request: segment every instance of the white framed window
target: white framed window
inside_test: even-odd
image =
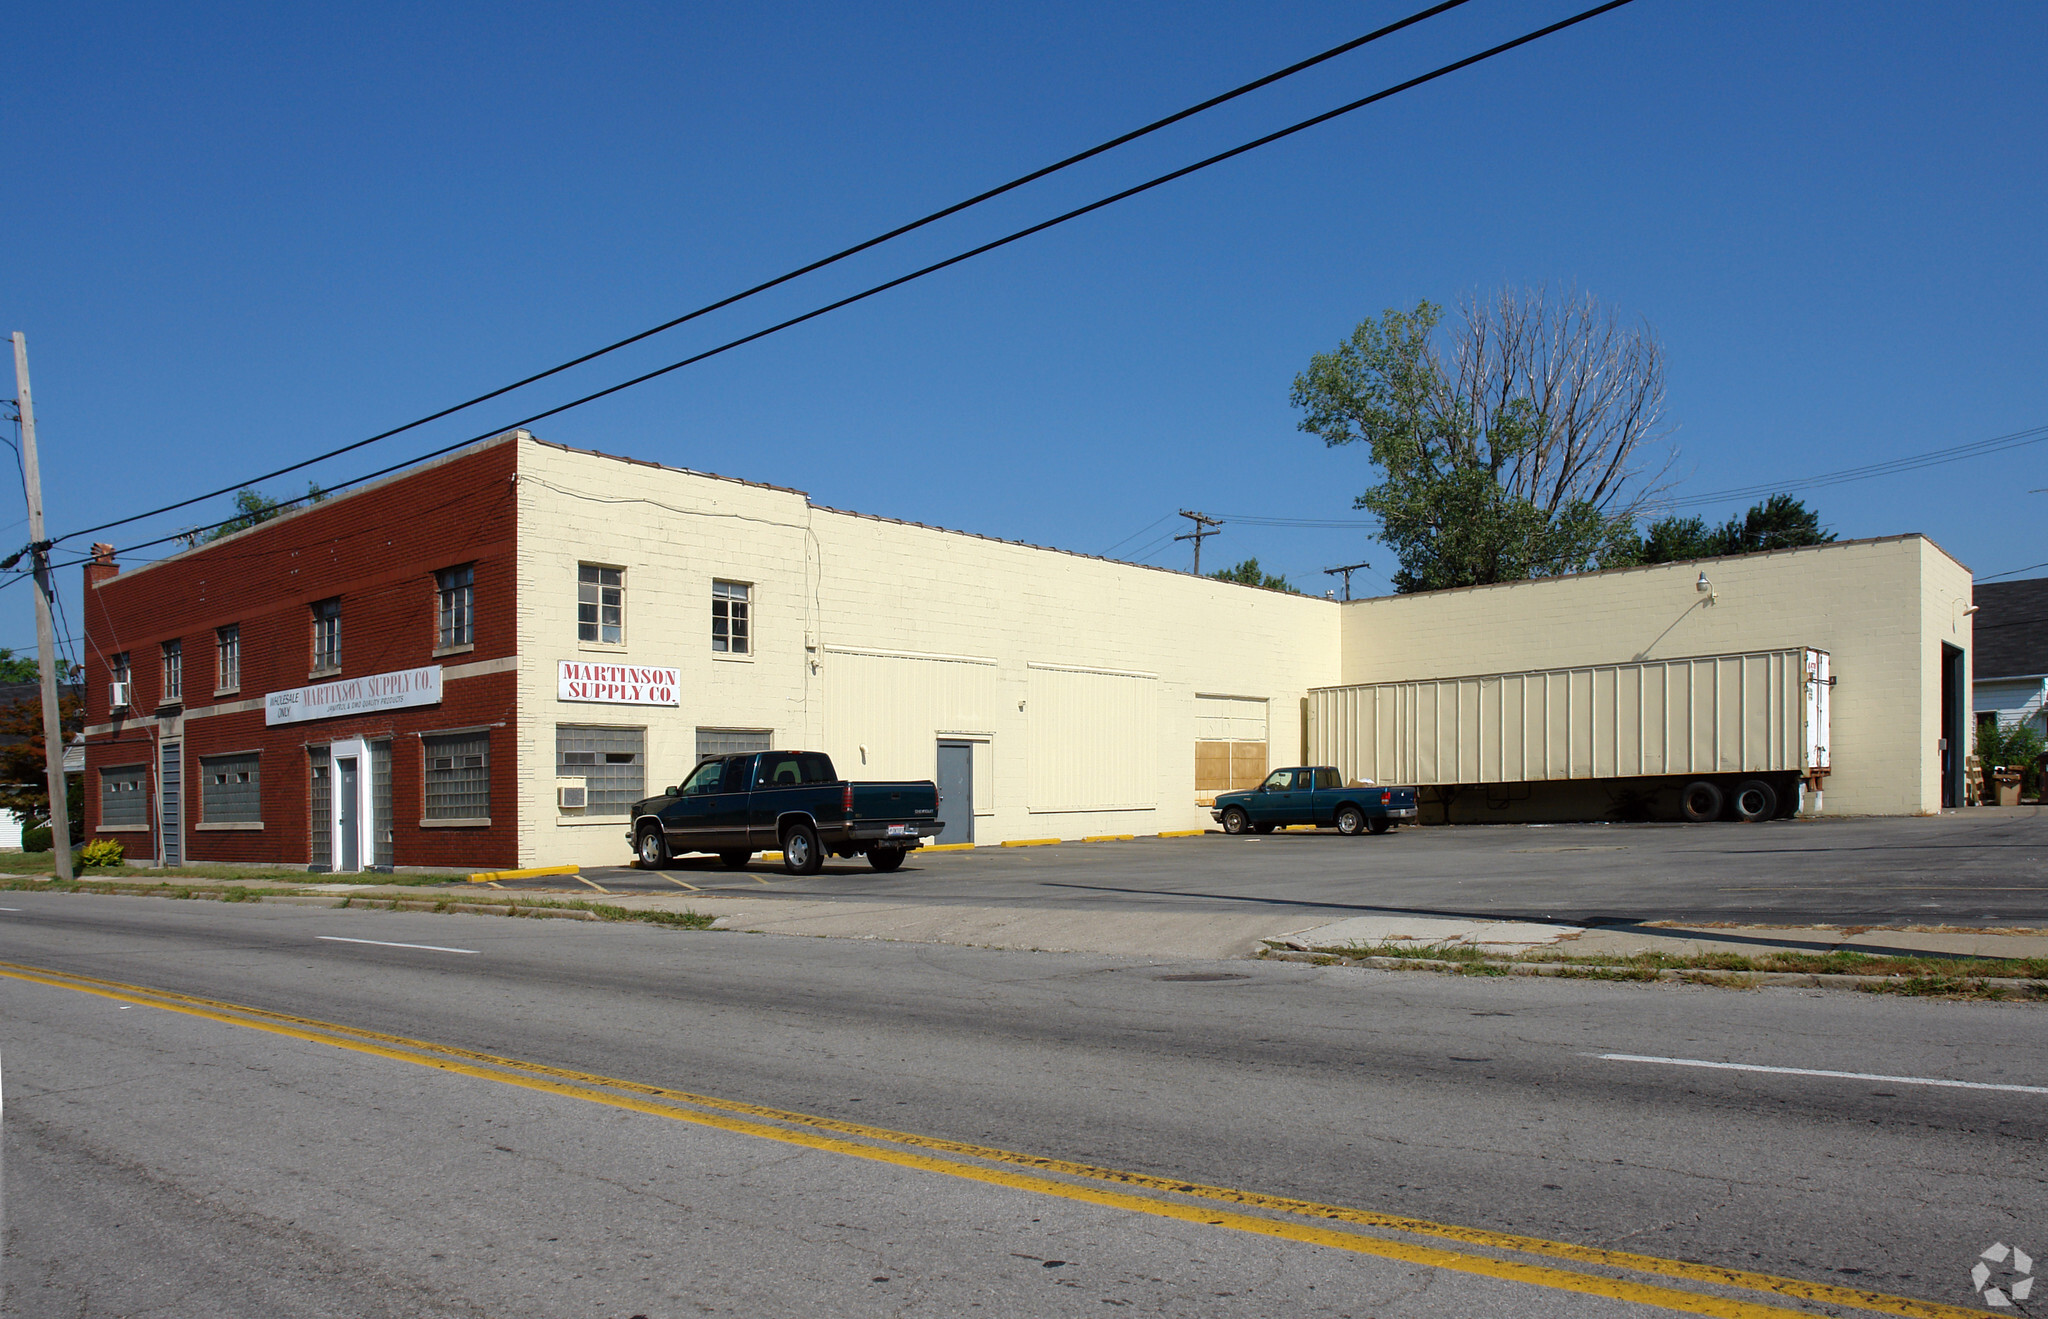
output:
[[[130,653],[125,651],[112,654],[109,659],[109,674],[111,683],[131,683]]]
[[[463,566],[442,570],[437,573],[438,602],[436,640],[436,650],[444,650],[473,645],[473,603],[474,565]]]
[[[750,599],[750,584],[718,580],[713,582],[712,599],[712,650],[716,653],[751,654]]]
[[[216,690],[219,694],[239,691],[239,624],[232,624],[216,629]]]
[[[557,730],[557,777],[586,779],[587,790],[585,817],[624,816],[645,795],[645,729],[641,727],[586,726],[558,725]]]
[[[623,645],[624,569],[591,564],[580,564],[578,575],[578,638],[580,642],[608,645]]]
[[[172,640],[162,643],[162,704],[182,704],[182,640]]]
[[[487,820],[490,816],[489,771],[489,730],[423,736],[424,766],[424,818],[428,820]]]
[[[315,675],[334,673],[341,669],[341,609],[339,599],[322,600],[312,606],[313,638],[312,670]]]

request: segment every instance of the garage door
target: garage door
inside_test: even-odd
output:
[[[1268,763],[1268,708],[1265,699],[1216,695],[1196,695],[1195,787],[1197,800],[1209,801],[1219,792],[1256,787],[1266,774]]]

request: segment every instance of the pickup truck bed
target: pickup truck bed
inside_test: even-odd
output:
[[[909,850],[941,832],[936,785],[930,781],[858,783],[839,779],[828,756],[820,752],[766,752],[710,758],[700,763],[681,785],[635,804],[628,837],[643,868],[658,868],[682,852],[714,852],[728,867],[744,866],[758,850],[781,848],[786,870],[800,874],[816,873],[827,855],[866,856],[877,870],[895,870]]]

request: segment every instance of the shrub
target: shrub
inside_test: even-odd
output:
[[[52,830],[46,825],[37,825],[24,828],[22,835],[22,848],[24,852],[48,852],[52,850]]]
[[[1976,748],[1980,762],[1987,771],[2001,765],[2023,769],[2023,792],[2039,792],[2037,761],[2048,748],[2039,732],[2030,722],[2006,726],[1988,720],[1978,726]]]
[[[87,843],[78,854],[82,865],[90,867],[118,867],[124,863],[124,849],[118,840],[101,838]]]

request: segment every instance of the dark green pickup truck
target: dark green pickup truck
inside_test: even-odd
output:
[[[681,852],[714,852],[728,869],[743,867],[756,851],[780,847],[785,868],[795,874],[816,874],[828,854],[846,857],[866,855],[875,870],[897,870],[908,851],[942,832],[937,787],[932,781],[856,783],[839,779],[829,757],[821,752],[762,752],[709,758],[699,763],[683,783],[635,804],[628,836],[642,868],[660,868]]]
[[[1346,784],[1338,769],[1328,766],[1277,768],[1257,789],[1218,794],[1212,814],[1228,834],[1266,833],[1285,825],[1333,827],[1343,834],[1384,833],[1398,822],[1417,818],[1416,791],[1413,787],[1388,787],[1360,783]]]

